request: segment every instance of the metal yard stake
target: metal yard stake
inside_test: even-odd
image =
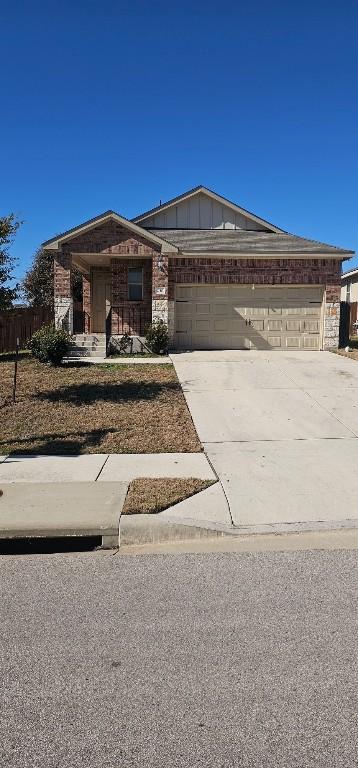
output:
[[[15,363],[14,373],[13,388],[13,403],[15,403],[16,396],[17,376],[18,359],[19,351],[19,338],[17,338],[16,341]]]

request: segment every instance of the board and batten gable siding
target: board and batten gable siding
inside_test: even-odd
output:
[[[174,229],[178,228],[187,229],[226,229],[263,230],[263,226],[256,222],[252,219],[214,200],[203,194],[199,194],[178,203],[161,212],[149,216],[141,221],[141,225],[146,228],[160,228]]]

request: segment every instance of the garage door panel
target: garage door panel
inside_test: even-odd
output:
[[[175,316],[176,320],[176,343],[179,348],[218,349],[248,348],[261,350],[270,349],[308,349],[315,350],[320,348],[321,313],[322,290],[316,287],[289,287],[283,286],[279,288],[261,286],[253,291],[250,286],[227,286],[209,284],[205,285],[176,286]]]
[[[216,315],[222,315],[227,316],[228,310],[230,306],[229,304],[221,302],[219,302],[213,304],[213,314]]]
[[[264,331],[265,329],[264,319],[260,320],[251,320],[251,327],[252,327],[256,330],[260,331]]]
[[[269,347],[274,348],[281,348],[282,344],[282,341],[281,336],[273,336],[269,334],[267,337],[267,340]]]
[[[306,332],[311,333],[315,333],[315,334],[319,332],[319,321],[317,320],[304,320],[303,325],[303,330]]]
[[[287,336],[286,339],[286,344],[287,348],[292,348],[296,349],[300,348],[301,337],[299,336]]]
[[[277,320],[274,320],[271,318],[267,320],[266,325],[268,331],[282,331],[282,323],[281,319]]]
[[[270,306],[272,307],[268,307],[268,314],[271,315],[282,315],[282,307]]]
[[[197,303],[196,306],[196,310],[197,314],[210,314],[211,308],[212,304],[211,306],[209,303]]]
[[[299,320],[287,320],[285,324],[286,331],[291,331],[289,332],[296,331],[301,331],[301,321]]]
[[[180,333],[188,333],[192,331],[192,320],[189,318],[177,318],[177,324],[176,322],[177,331]]]
[[[319,348],[319,340],[314,336],[310,336],[312,337],[304,337],[303,342],[303,348],[309,350],[318,350]]]

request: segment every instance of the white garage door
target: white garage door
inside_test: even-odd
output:
[[[270,349],[285,350],[290,349],[319,350],[321,346],[321,333],[323,290],[320,286],[287,286],[271,287],[206,284],[208,285],[177,285],[175,300],[175,344],[178,349]]]

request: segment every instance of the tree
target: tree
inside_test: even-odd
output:
[[[29,305],[38,307],[42,306],[47,307],[52,307],[54,300],[54,281],[53,254],[44,250],[42,247],[39,247],[34,254],[32,265],[25,275],[22,284],[22,288],[24,296]],[[72,271],[73,291],[73,296],[75,300],[82,301],[82,274],[74,267]]]
[[[12,213],[6,216],[0,217],[0,310],[4,310],[11,309],[14,301],[18,296],[19,284],[10,285],[14,278],[14,268],[17,260],[9,254],[9,247],[13,241],[21,222],[17,221],[14,214]]]

